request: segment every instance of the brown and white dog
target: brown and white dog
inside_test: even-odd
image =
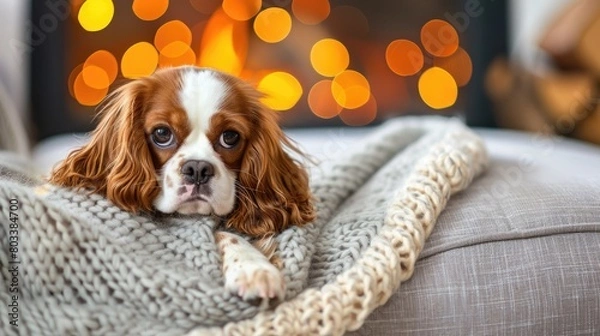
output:
[[[307,173],[300,164],[289,156],[285,149],[300,153],[296,146],[283,134],[276,121],[276,114],[259,102],[260,95],[253,87],[237,78],[211,69],[191,67],[164,68],[150,76],[132,81],[114,91],[106,100],[100,110],[101,119],[88,144],[70,154],[52,173],[48,182],[61,186],[87,189],[104,195],[120,208],[133,212],[196,215],[212,215],[224,219],[224,226],[231,230],[217,232],[215,237],[223,259],[223,269],[226,289],[246,299],[284,297],[285,285],[281,272],[270,260],[276,247],[271,237],[289,226],[306,224],[314,219],[315,215],[309,190]],[[256,238],[254,246],[230,231],[238,232]]]

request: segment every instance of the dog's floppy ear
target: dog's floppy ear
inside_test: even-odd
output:
[[[275,113],[259,102],[260,95],[253,89],[245,87],[243,91],[246,101],[246,107],[253,118],[254,128],[254,133],[248,141],[238,178],[236,207],[227,221],[227,226],[232,227],[241,232],[256,237],[262,237],[277,233],[293,225],[302,225],[312,221],[315,216],[306,170],[286,152],[286,149],[301,154],[298,148],[286,137],[278,126]]]
[[[143,117],[146,88],[142,80],[136,80],[117,89],[107,98],[101,107],[99,115],[101,119],[99,125],[91,135],[91,139],[89,143],[71,153],[63,162],[58,165],[49,178],[49,182],[56,185],[75,188],[84,188],[104,195],[122,209],[135,212],[142,211],[150,211],[152,207],[152,201],[159,191],[152,159],[146,140],[143,128]]]

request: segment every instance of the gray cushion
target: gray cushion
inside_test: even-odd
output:
[[[502,334],[553,335],[600,334],[600,188],[596,180],[568,177],[539,180],[539,167],[500,157],[491,152],[491,169],[466,192],[453,198],[440,218],[417,264],[413,278],[404,283],[386,305],[375,311],[354,335],[481,335]]]

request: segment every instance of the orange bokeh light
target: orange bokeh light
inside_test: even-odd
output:
[[[347,125],[352,126],[363,126],[368,124],[375,120],[377,113],[377,109],[378,109],[376,100],[372,94],[369,99],[365,104],[358,108],[354,109],[345,109],[340,112],[339,116],[342,121]]]
[[[395,73],[402,76],[412,76],[419,72],[423,68],[424,62],[424,56],[418,45],[411,41],[404,39],[399,39],[391,42],[387,47],[385,55],[386,61],[390,69]]]
[[[345,46],[340,42],[334,39],[329,38],[325,38],[314,44],[310,53],[310,60],[315,71],[321,75],[328,77],[333,77],[346,69],[349,64],[349,54]]]
[[[245,22],[234,20],[227,16],[222,9],[218,9],[211,17],[208,21],[203,32],[198,62],[198,66],[215,68],[234,75],[240,75],[246,60],[248,49],[248,28]]]
[[[305,24],[311,25],[315,25],[320,23],[324,20],[329,16],[331,10],[329,0],[292,0],[292,11],[295,17],[301,22]]]
[[[266,96],[260,100],[267,106],[274,110],[282,111],[290,109],[298,102],[303,92],[302,87],[298,80],[292,75],[285,72],[278,71],[269,74],[263,77],[256,88]]]
[[[260,12],[254,20],[254,30],[257,36],[264,41],[270,43],[274,43],[279,42],[286,38],[291,31],[292,23],[291,17],[287,11],[281,8],[275,7],[271,7]]]
[[[371,95],[370,92],[370,86],[366,78],[358,72],[353,70],[345,70],[339,74],[333,79],[331,87],[333,96],[336,102],[341,106],[348,109],[355,109],[365,104],[369,99]]]
[[[132,9],[135,15],[142,20],[146,21],[150,21],[155,20],[159,18],[167,11],[169,4],[169,0],[134,0],[132,5]]]
[[[434,61],[434,65],[438,67],[442,68],[450,73],[454,78],[458,86],[462,87],[468,84],[472,76],[473,68],[472,62],[470,57],[466,51],[462,48],[459,48],[455,53],[448,57],[440,58],[435,57]]]
[[[112,84],[115,80],[117,76],[118,72],[118,64],[116,59],[114,55],[110,52],[106,50],[98,50],[90,55],[86,60],[83,65],[84,69],[90,66],[95,66],[103,69],[108,77],[108,85]],[[84,72],[84,78],[89,85],[89,83]]]
[[[436,109],[442,109],[450,107],[456,102],[458,95],[458,87],[452,75],[442,68],[436,67],[432,67],[424,72],[419,79],[418,86],[419,93],[423,101],[430,107]]]
[[[84,66],[81,74],[83,80],[87,86],[91,87],[91,88],[100,90],[108,87],[112,83],[109,81],[109,77],[106,71],[100,67],[94,65]]]
[[[332,81],[327,79],[320,81],[313,85],[308,94],[308,104],[312,112],[317,116],[323,119],[330,119],[338,115],[342,111],[342,107],[335,100],[332,93]]]
[[[420,37],[421,35],[421,42],[427,52],[434,56],[441,57],[447,57],[453,54],[459,48],[459,37],[455,28],[449,23],[443,20],[437,19],[433,19],[428,22],[422,27]]]
[[[242,21],[246,21],[253,17],[253,16],[257,14],[262,6],[262,0],[223,0],[222,7],[225,13],[231,18],[235,20]]]
[[[172,44],[183,44],[183,46],[174,46],[178,49],[182,48],[186,51],[175,57],[169,57],[169,53],[165,53],[161,52],[159,56],[159,67],[171,67],[187,65],[195,65],[196,61],[196,55],[190,46],[186,45],[179,41],[172,42]],[[171,44],[162,49],[167,51]]]
[[[74,84],[77,77],[81,74],[83,67],[84,63],[81,63],[74,68],[69,75],[68,80],[68,89],[70,94],[74,99],[75,97],[74,88]]]
[[[121,72],[124,77],[133,79],[150,75],[155,71],[158,64],[158,53],[152,44],[145,42],[139,42],[128,48],[121,59]]]
[[[156,32],[154,40],[154,45],[159,52],[170,58],[177,58],[185,53],[191,44],[192,40],[192,35],[191,31],[187,25],[181,21],[177,20],[172,20],[162,25]],[[180,43],[174,43],[176,42],[182,42]]]
[[[85,106],[94,106],[100,103],[106,96],[108,92],[108,87],[101,89],[96,89],[89,86],[85,84],[82,73],[76,76],[73,87],[74,96],[78,103]]]

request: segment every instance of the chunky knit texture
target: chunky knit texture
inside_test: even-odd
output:
[[[263,310],[224,291],[220,260],[213,237],[215,223],[209,218],[187,218],[136,216],[120,210],[102,197],[58,188],[42,189],[39,182],[8,168],[0,169],[0,256],[1,270],[0,297],[2,302],[10,302],[9,283],[12,279],[7,266],[10,259],[8,241],[10,199],[18,199],[19,231],[19,329],[12,329],[7,324],[7,304],[0,305],[0,325],[3,334],[59,335],[108,334],[180,335],[188,332],[192,335],[293,335],[338,334],[359,328],[372,310],[384,303],[413,272],[415,262],[440,213],[451,195],[466,188],[487,163],[487,156],[481,140],[458,121],[440,118],[404,118],[386,123],[350,153],[311,169],[311,185],[316,201],[318,219],[306,227],[289,229],[277,237],[287,285],[286,301],[271,310]]]

